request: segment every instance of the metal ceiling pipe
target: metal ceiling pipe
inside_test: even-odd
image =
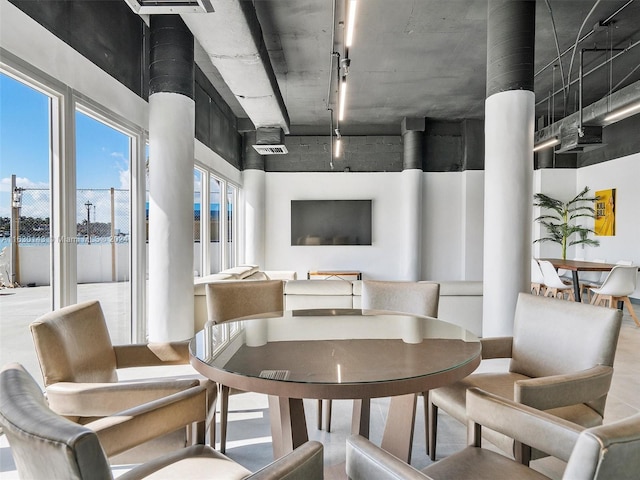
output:
[[[203,14],[182,14],[181,17],[204,49],[224,80],[256,127],[281,127],[285,133],[289,133],[290,120],[264,41],[261,29],[253,3],[240,0],[227,0],[214,3],[215,12]]]

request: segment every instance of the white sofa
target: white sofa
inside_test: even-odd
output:
[[[440,295],[438,311],[438,318],[445,321],[458,325],[470,331],[480,338],[482,334],[483,296],[483,285],[482,281],[437,281],[440,285]]]
[[[217,273],[201,277],[194,278],[194,327],[196,332],[204,328],[207,318],[206,293],[205,284],[224,281],[277,280],[297,280],[297,272],[293,271],[261,271],[257,265],[242,265],[236,267],[230,268]]]
[[[194,287],[195,329],[197,331],[203,328],[207,318],[205,284],[218,281],[280,279],[284,280],[284,301],[285,309],[290,310],[321,308],[361,308],[362,280],[296,280],[296,272],[282,271],[260,271],[257,266],[241,266],[212,275],[195,279]],[[439,318],[463,327],[478,336],[482,336],[482,310],[483,290],[481,281],[440,281]]]

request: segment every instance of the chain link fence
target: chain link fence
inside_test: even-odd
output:
[[[109,188],[111,189],[76,189],[76,238],[71,240],[81,244],[120,243],[128,243],[130,235],[130,191],[122,189]],[[40,188],[23,188],[22,193],[19,221],[17,226],[18,242],[21,246],[45,244],[51,242],[50,214],[51,194],[50,189]],[[11,233],[10,217],[0,217],[0,237],[9,242]]]

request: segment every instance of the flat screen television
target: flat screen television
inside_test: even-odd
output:
[[[372,200],[291,200],[291,245],[372,245]]]

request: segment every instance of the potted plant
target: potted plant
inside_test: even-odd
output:
[[[574,224],[577,218],[582,217],[595,218],[595,212],[593,205],[598,197],[588,197],[589,188],[585,187],[581,192],[572,199],[566,202],[551,197],[542,193],[534,194],[534,205],[552,213],[543,213],[534,220],[544,226],[547,231],[547,236],[538,239],[533,242],[552,242],[560,244],[562,248],[562,260],[566,259],[567,247],[580,244],[592,246],[599,246],[599,241],[587,237],[591,233],[595,233],[593,229]]]

